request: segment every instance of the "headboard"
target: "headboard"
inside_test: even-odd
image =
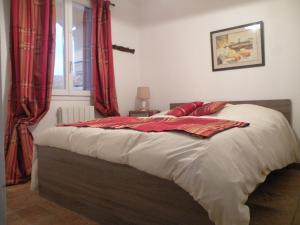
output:
[[[292,120],[292,104],[290,99],[277,99],[273,100],[255,100],[235,101],[225,101],[231,104],[252,104],[261,106],[273,109],[279,111],[286,117],[290,124],[291,124]],[[171,109],[183,103],[171,103],[170,105],[170,109]]]

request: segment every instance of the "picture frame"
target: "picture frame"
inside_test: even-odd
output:
[[[257,22],[251,23],[210,32],[211,47],[212,67],[212,71],[217,71],[246,68],[261,66],[265,66],[264,41],[264,24],[262,20]]]

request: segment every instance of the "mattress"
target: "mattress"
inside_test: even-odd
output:
[[[245,105],[228,105],[218,113],[209,116],[215,118],[235,120],[251,123],[249,127],[243,128],[235,128],[219,133],[208,139],[199,138],[176,132],[140,132],[132,130],[116,130],[96,128],[54,127],[47,129],[34,137],[36,145],[56,147],[80,154],[105,160],[111,162],[129,165],[137,169],[164,179],[172,180],[190,194],[202,207],[206,209],[211,220],[217,225],[248,225],[250,220],[249,208],[245,204],[249,195],[253,192],[257,185],[263,182],[271,171],[282,168],[300,159],[299,146],[296,137],[288,122],[282,114],[270,109],[254,105],[243,104]],[[37,157],[34,153],[32,185],[37,186]]]

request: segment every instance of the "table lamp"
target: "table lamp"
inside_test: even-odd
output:
[[[144,111],[148,109],[149,105],[148,99],[149,101],[150,97],[150,91],[149,87],[148,87],[142,86],[144,87],[138,87],[137,90],[137,98],[140,100],[139,109],[140,110]]]

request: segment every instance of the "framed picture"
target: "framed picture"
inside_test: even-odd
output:
[[[211,43],[212,65],[212,70],[215,71],[234,69],[253,67],[265,65],[264,52],[264,32],[263,21],[252,23],[215,31],[210,33]]]

